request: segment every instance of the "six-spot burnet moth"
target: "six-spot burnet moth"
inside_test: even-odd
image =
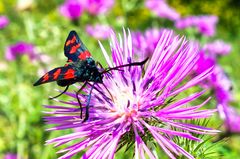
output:
[[[81,119],[82,117],[82,106],[78,96],[81,91],[89,82],[93,82],[92,87],[88,96],[86,107],[86,112],[85,117],[83,121],[84,123],[88,119],[89,115],[88,111],[91,95],[92,89],[94,88],[94,84],[99,83],[103,84],[103,75],[107,73],[112,70],[119,70],[120,68],[134,66],[141,66],[145,64],[148,58],[141,62],[134,62],[126,64],[111,68],[103,69],[102,67],[98,69],[98,65],[92,57],[90,53],[79,37],[75,31],[71,31],[68,36],[65,43],[64,48],[64,55],[68,58],[66,66],[55,68],[44,75],[33,85],[36,86],[49,82],[56,81],[59,86],[66,87],[65,90],[58,95],[54,97],[50,98],[51,99],[57,98],[67,91],[69,86],[77,82],[83,82],[82,87],[76,92],[76,96],[81,110]]]

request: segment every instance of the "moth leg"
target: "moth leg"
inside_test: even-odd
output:
[[[76,97],[79,105],[80,107],[80,112],[81,110],[80,115],[81,120],[82,118],[82,112],[83,108],[82,110],[82,105],[78,96],[80,92],[81,92],[84,87],[85,89],[85,85],[86,86],[88,82],[85,82],[81,87],[76,93]]]
[[[96,63],[97,67],[98,65],[103,69],[104,69],[100,62],[97,61]]]
[[[91,98],[91,94],[95,84],[97,83],[95,82],[94,82],[90,90],[90,92],[87,99],[86,110],[85,118],[84,118],[83,122],[87,121],[89,117],[89,106]]]
[[[103,83],[102,83],[105,88],[110,96],[112,100],[113,102],[114,100],[114,99],[112,95],[105,84]]]
[[[59,94],[59,95],[52,97],[48,98],[51,100],[60,96],[66,92],[68,90],[69,86],[70,85],[67,85],[64,91]]]

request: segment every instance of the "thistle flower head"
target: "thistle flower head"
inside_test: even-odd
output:
[[[199,32],[205,36],[213,36],[215,35],[216,25],[218,21],[218,17],[213,15],[203,15],[201,16],[191,16],[179,19],[175,22],[175,26],[180,29],[188,28],[189,27],[193,27],[197,28],[198,32]]]
[[[221,66],[217,64],[217,59],[215,54],[211,54],[211,53],[206,54],[206,53],[205,49],[202,49],[199,53],[200,56],[197,63],[195,68],[195,72],[196,74],[200,74],[210,68],[214,66],[212,74],[205,80],[201,84],[204,88],[208,88],[213,90],[215,94],[216,99],[218,103],[222,103],[229,102],[233,99],[232,88],[232,83],[230,79],[224,71],[222,67]]]
[[[132,33],[132,40],[133,50],[136,55],[141,59],[145,59],[147,57],[153,56],[152,55],[157,45],[162,33],[165,30],[163,29],[151,28],[149,29],[148,29],[144,32],[137,31]]]
[[[114,0],[106,0],[108,1],[104,0],[82,0],[85,10],[89,13],[93,15],[103,14],[109,11],[113,6],[115,2]]]
[[[9,19],[5,16],[0,16],[0,29],[2,29],[6,27],[9,23]]]
[[[33,44],[24,42],[23,41],[19,41],[21,42],[18,42],[14,44],[7,47],[5,53],[5,58],[10,61],[11,61],[15,60],[18,55],[22,55],[24,54],[28,55],[28,57],[32,60],[36,57],[35,46]]]
[[[216,56],[217,55],[226,55],[230,53],[231,51],[231,45],[224,42],[225,41],[219,40],[217,40],[210,43],[208,43],[202,48],[209,54],[211,54]]]
[[[96,26],[88,25],[86,27],[86,32],[91,36],[97,39],[107,39],[109,37],[111,28],[107,25],[99,24],[94,25]]]
[[[148,8],[152,11],[157,15],[162,18],[167,18],[165,19],[173,20],[173,21],[178,19],[180,18],[180,14],[175,11],[176,10],[172,8],[167,4],[168,3],[164,1],[166,0],[146,0],[145,4],[147,8]]]
[[[3,159],[17,159],[18,158],[17,155],[18,154],[8,153],[6,154],[5,155]]]
[[[72,20],[78,19],[82,14],[83,10],[83,5],[81,1],[79,0],[65,0],[65,2],[59,7],[59,11],[61,15]]]
[[[103,14],[107,12],[114,4],[114,0],[107,0],[109,1],[101,0],[65,0],[65,2],[59,7],[59,11],[61,15],[71,20],[75,20],[79,18],[82,15],[83,11],[87,11],[89,14],[94,15]]]
[[[203,49],[199,51],[199,56],[196,66],[195,70],[196,69],[197,74],[200,74],[210,68],[214,66],[215,64],[216,66],[217,61],[216,63],[216,58],[214,57],[212,57],[206,54],[206,53]]]
[[[65,153],[59,159],[69,158],[79,152],[86,150],[81,158],[114,158],[115,153],[124,146],[128,148],[134,145],[134,154],[136,158],[144,158],[148,155],[150,159],[159,158],[149,146],[150,144],[160,148],[171,158],[175,158],[182,155],[188,158],[195,158],[171,139],[176,136],[196,141],[202,141],[193,135],[193,133],[203,134],[217,132],[211,129],[183,122],[187,120],[206,118],[212,115],[215,110],[199,110],[209,99],[198,105],[191,106],[190,103],[202,95],[204,91],[194,93],[186,97],[174,98],[184,91],[200,82],[211,73],[211,68],[190,80],[185,82],[182,80],[193,70],[198,58],[198,46],[193,42],[188,42],[184,37],[174,36],[172,31],[164,31],[161,36],[157,45],[151,57],[143,67],[135,66],[125,67],[111,72],[111,76],[105,76],[103,80],[104,85],[100,84],[91,85],[83,90],[85,93],[78,96],[84,107],[91,91],[89,115],[88,121],[84,122],[80,118],[80,112],[78,103],[76,99],[76,94],[71,92],[65,93],[74,100],[68,101],[59,101],[69,106],[45,106],[51,110],[45,118],[48,124],[58,124],[48,130],[75,129],[74,133],[66,135],[47,141],[47,143],[53,143],[57,146],[73,141],[74,144],[60,151]],[[109,67],[119,66],[128,63],[139,61],[133,50],[130,30],[127,35],[124,30],[123,38],[117,39],[115,34],[111,32],[111,40],[112,62],[104,47],[100,44],[101,49]]]
[[[211,82],[215,90],[216,98],[218,103],[222,103],[229,102],[233,100],[232,86],[232,82],[225,72],[224,71],[219,65],[216,65],[214,69],[214,71],[212,75],[211,76]]]
[[[224,124],[228,132],[235,133],[240,133],[240,124],[239,126],[240,119],[240,115],[238,111],[238,110],[233,107],[228,104],[230,103],[225,102],[224,103],[220,103],[217,105],[218,111],[220,115],[220,117],[224,120]]]

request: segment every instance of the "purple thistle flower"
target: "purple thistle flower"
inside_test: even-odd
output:
[[[222,68],[218,65],[216,65],[214,69],[214,71],[212,75],[211,76],[211,82],[215,91],[216,98],[218,103],[222,103],[229,102],[232,100],[233,100],[232,89],[232,83],[231,81]]]
[[[216,64],[216,59],[213,57],[208,56],[203,49],[199,51],[199,58],[195,68],[196,73],[199,74],[200,74],[208,69],[212,67]]]
[[[89,25],[86,26],[86,32],[91,36],[97,39],[105,39],[109,38],[110,34],[110,32],[111,28],[109,26],[100,24],[96,24],[95,26]]]
[[[179,12],[178,14],[175,10],[176,9],[171,8],[165,1],[166,0],[146,0],[145,2],[145,6],[148,8],[157,15],[162,18],[166,18],[170,20],[174,21],[180,18]]]
[[[7,153],[4,157],[3,159],[17,159],[17,155],[12,153]]]
[[[211,74],[212,68],[208,69],[199,75],[188,81],[182,82],[188,74],[192,72],[198,58],[198,45],[193,42],[188,42],[184,37],[174,36],[172,31],[164,31],[161,35],[160,39],[145,68],[134,66],[122,68],[123,71],[112,71],[110,76],[105,76],[103,82],[107,89],[101,84],[96,84],[95,89],[91,89],[91,85],[83,90],[87,95],[92,91],[90,103],[89,116],[89,120],[83,123],[79,116],[80,116],[79,106],[74,92],[67,92],[66,95],[70,96],[73,100],[67,102],[63,101],[59,101],[69,106],[61,106],[57,105],[45,107],[53,110],[45,113],[50,114],[44,118],[48,124],[57,124],[49,130],[76,129],[74,133],[51,139],[46,143],[55,143],[55,147],[70,142],[74,144],[58,152],[65,153],[60,159],[69,158],[74,155],[85,150],[82,158],[113,158],[117,150],[123,146],[133,143],[135,150],[135,156],[142,159],[146,155],[152,159],[160,157],[155,155],[148,146],[149,142],[153,142],[161,148],[169,157],[173,159],[180,155],[183,155],[191,159],[195,158],[171,139],[175,136],[181,137],[196,141],[202,141],[193,135],[194,133],[203,134],[208,134],[215,133],[218,131],[196,125],[184,123],[184,120],[190,120],[210,117],[216,110],[200,110],[209,99],[198,105],[190,106],[190,102],[195,100],[202,95],[204,91],[194,93],[184,98],[182,97],[174,102],[170,102],[172,98],[184,91],[197,84]],[[111,38],[112,62],[106,51],[100,42],[101,48],[109,67],[117,66],[136,61],[140,61],[135,55],[133,51],[132,41],[130,31],[128,35],[124,32],[123,38],[118,41],[116,36],[112,31]],[[85,107],[88,96],[82,94],[78,96]]]
[[[217,16],[209,15],[204,15],[202,16],[191,16],[180,19],[179,19],[175,22],[175,26],[179,29],[184,29],[190,27],[195,27],[198,29],[198,33],[199,32],[206,36],[211,36],[215,35],[216,25],[218,21],[218,17]]]
[[[5,16],[0,16],[0,29],[2,29],[6,27],[9,23],[9,21],[7,17]]]
[[[229,104],[234,98],[233,99],[232,88],[232,82],[221,67],[217,65],[218,66],[215,66],[213,74],[211,75],[212,79],[211,81],[214,89],[217,103],[217,107],[220,117],[223,119],[225,127],[227,131],[227,133],[240,133],[240,128],[239,124],[240,120],[240,115],[235,108],[234,108]]]
[[[214,56],[219,55],[226,55],[230,53],[231,51],[231,45],[224,42],[225,41],[219,40],[217,40],[211,43],[207,43],[203,48],[205,51],[206,52],[209,54],[216,55]]]
[[[200,53],[200,58],[199,58],[197,63],[195,69],[196,74],[200,74],[205,71],[214,66],[212,74],[204,81],[201,83],[201,87],[202,86],[205,88],[213,89],[216,97],[217,102],[220,103],[232,100],[232,93],[231,91],[232,87],[232,83],[231,81],[224,71],[217,63],[215,56],[210,56],[207,54],[205,54],[205,51],[201,50]]]
[[[113,0],[106,0],[108,1],[104,0],[82,0],[85,10],[90,14],[94,15],[103,14],[109,11],[113,6],[115,1]]]
[[[225,102],[226,103],[219,103],[217,107],[221,118],[224,120],[224,124],[228,132],[235,133],[240,133],[240,115],[238,111],[234,108],[229,105],[229,104]]]
[[[69,20],[74,20],[78,19],[81,15],[83,11],[83,5],[82,1],[78,0],[65,0],[64,4],[62,4],[59,8],[59,10],[60,14],[67,18],[71,19]]]
[[[18,55],[20,55],[27,54],[32,61],[35,57],[34,45],[32,44],[20,41],[21,42],[18,42],[14,44],[7,47],[5,53],[5,58],[10,61],[11,61],[15,60]]]
[[[216,16],[201,16],[199,19],[197,27],[199,32],[206,36],[213,36],[215,35],[216,25],[218,21],[218,17]]]
[[[36,51],[36,47],[32,44],[21,41],[7,47],[5,51],[5,56],[6,60],[11,61],[15,60],[17,56],[27,55],[31,61],[36,62],[37,60],[37,62],[41,61],[41,62],[45,63],[49,61],[50,61],[50,57],[44,54],[39,53]]]
[[[146,59],[144,58],[149,57],[153,54],[154,50],[156,47],[164,29],[163,29],[152,28],[147,30],[143,33],[139,31],[132,33],[133,49],[135,53],[136,51],[137,56],[141,59]]]

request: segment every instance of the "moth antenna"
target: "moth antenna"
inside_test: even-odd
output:
[[[119,70],[119,68],[128,67],[129,66],[133,66],[144,65],[147,61],[149,58],[148,57],[143,61],[139,62],[135,62],[131,63],[118,66],[111,68],[109,68],[103,71],[102,74],[104,74],[112,70]]]

